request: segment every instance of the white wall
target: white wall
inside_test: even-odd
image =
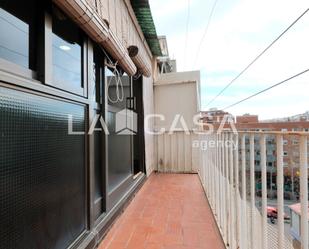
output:
[[[146,171],[148,177],[153,171],[156,167],[155,166],[156,162],[155,151],[154,144],[155,146],[154,136],[145,131],[145,153]],[[153,84],[153,80],[150,76],[150,78],[143,77],[143,96],[144,108],[144,112],[145,118],[147,114],[153,114],[154,112],[154,103]],[[153,131],[154,127],[154,121],[152,118],[149,123],[148,127],[147,126],[146,122],[145,125],[145,130],[149,128],[150,131]]]
[[[199,91],[200,75],[198,71],[192,72],[182,72],[165,74],[161,75],[159,79],[155,84],[154,93],[155,113],[164,115],[165,119],[163,122],[156,118],[155,125],[156,129],[164,128],[169,131],[176,114],[180,114],[184,118],[185,122],[191,131],[195,126],[193,120],[194,115],[198,114],[200,110],[200,96]],[[180,129],[184,127],[178,122],[176,128]]]
[[[164,128],[166,132],[161,135],[156,135],[155,139],[156,165],[156,169],[160,172],[192,173],[197,171],[199,167],[199,151],[192,146],[194,141],[198,139],[198,136],[193,133],[192,130],[199,127],[196,127],[193,121],[193,117],[200,112],[200,96],[199,92],[200,76],[199,71],[185,72],[171,73],[160,75],[159,79],[155,82],[154,89],[154,101],[155,113],[163,115],[166,119],[160,122],[159,118],[155,119],[155,129],[158,131]],[[169,133],[176,114],[178,114],[182,116],[187,127],[183,126],[179,121],[174,128],[178,131],[171,134]],[[191,131],[189,134],[183,130],[187,128]]]

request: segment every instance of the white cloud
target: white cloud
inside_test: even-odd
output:
[[[203,1],[196,0],[191,10],[191,23],[200,23],[190,27],[188,39],[187,62],[184,61],[185,26],[181,32],[166,33],[168,39],[170,55],[175,56],[178,64],[178,69],[183,70],[202,69],[202,75],[203,92],[202,101],[204,105],[215,95],[214,88],[219,92],[239,72],[293,21],[309,7],[308,0],[291,1],[287,0],[264,0],[256,1],[244,0],[234,1],[232,5],[228,5],[222,1],[219,1],[211,24],[199,55],[199,59],[196,65],[194,63],[199,43],[203,34],[205,25],[213,0]],[[308,61],[309,55],[309,38],[308,34],[309,20],[309,12],[300,21],[224,93],[214,104],[221,107],[232,103],[257,91],[280,81],[309,67]],[[290,82],[230,110],[235,113],[250,112],[259,114],[263,117],[268,118],[274,116],[285,116],[309,109],[308,95],[309,91],[309,74]],[[175,1],[151,0],[159,6],[171,6]],[[176,14],[186,9],[185,1],[180,0],[178,6],[174,6]],[[164,10],[153,11],[154,17],[161,16]],[[169,16],[174,11],[172,7],[165,15]],[[164,33],[164,23],[159,23],[163,29],[159,31]],[[173,22],[175,15],[168,21]],[[200,10],[205,9],[204,15]],[[197,4],[199,9],[194,9]],[[211,88],[211,92],[207,90]]]
[[[154,15],[155,19],[155,23],[157,21],[159,22],[161,18],[168,19],[173,15],[177,15],[178,13],[186,10],[188,5],[188,1],[186,0],[173,0],[163,1],[153,0],[151,1],[150,2],[151,10]]]

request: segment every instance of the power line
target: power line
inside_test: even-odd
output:
[[[186,67],[187,48],[188,38],[189,28],[190,12],[190,0],[188,0],[187,13],[186,28],[185,44],[184,55],[184,70]]]
[[[215,0],[215,1],[212,7],[207,23],[202,37],[197,50],[195,61],[195,66],[198,60],[201,48],[202,48],[203,42],[208,32],[211,21],[215,10],[215,8],[218,2],[218,0]]]
[[[271,86],[256,93],[237,102],[222,109],[223,110],[225,110],[235,106],[258,95],[276,87],[283,84],[306,73],[309,72],[309,69],[307,69],[303,71],[290,77]]]
[[[303,12],[300,16],[289,25],[278,37],[274,40],[257,56],[245,67],[242,71],[225,86],[213,99],[206,104],[206,106],[210,105],[213,102],[230,86],[246,71],[265,53],[268,50],[282,37],[283,37],[285,33],[297,23],[309,10],[309,7],[307,10]]]

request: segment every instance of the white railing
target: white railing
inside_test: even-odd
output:
[[[199,136],[199,143],[207,146],[200,146],[201,165],[199,172],[200,177],[214,214],[219,228],[227,248],[255,249],[278,248],[297,248],[308,249],[308,152],[307,133],[271,132],[249,132],[237,134],[226,132],[225,133]],[[290,136],[298,137],[299,167],[299,187],[300,191],[299,200],[294,200],[301,203],[300,230],[299,242],[293,238],[290,233],[286,210],[288,206],[284,199],[284,156],[283,150],[284,146],[283,139]],[[271,136],[276,145],[274,157],[276,161],[276,191],[277,201],[275,205],[277,209],[277,217],[274,224],[270,222],[268,215],[268,202],[273,204],[274,200],[268,199],[268,188],[269,184],[267,174],[268,169],[267,150],[267,141]],[[256,162],[257,152],[259,156],[259,177],[256,176]],[[258,192],[256,183],[261,184]]]
[[[175,131],[171,132],[167,131],[165,133],[159,134],[155,136],[156,150],[157,170],[158,172],[173,173],[196,173],[198,168],[200,164],[199,159],[199,148],[193,145],[194,141],[198,141],[198,135],[191,131]]]

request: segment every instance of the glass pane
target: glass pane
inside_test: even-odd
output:
[[[11,7],[6,6],[7,9],[2,8],[2,4],[1,3],[0,12],[0,57],[6,60],[10,61],[19,65],[26,68],[29,68],[29,24],[22,20],[17,16],[10,14],[16,12]],[[19,4],[15,4],[16,7]]]
[[[67,84],[72,90],[81,88],[82,84],[82,39],[79,28],[66,16],[56,9],[54,9],[53,14],[53,22],[52,26],[53,32],[52,42],[53,46],[53,79],[56,84]]]
[[[0,125],[1,129],[0,150],[0,201],[1,211],[0,215],[1,223],[0,235],[1,241],[0,248],[28,249],[39,248],[49,248],[58,249],[67,248],[86,228],[86,207],[85,202],[86,198],[85,165],[85,137],[81,135],[68,135],[68,114],[73,115],[73,130],[78,131],[85,131],[85,106],[64,102],[0,87]]]
[[[132,135],[126,125],[130,122],[130,118],[126,111],[127,105],[131,97],[131,77],[124,75],[125,76],[116,77],[108,68],[106,71],[106,77],[108,89],[108,105],[109,103],[107,122],[108,128],[110,133],[108,137],[108,167],[109,187],[109,191],[111,191],[119,185],[125,179],[132,174],[132,156],[133,150],[132,141]],[[124,129],[118,129],[119,124],[123,121]]]

